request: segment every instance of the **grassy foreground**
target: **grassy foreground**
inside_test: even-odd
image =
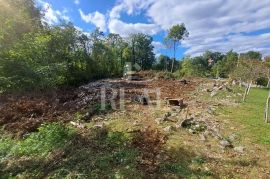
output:
[[[270,145],[270,124],[266,124],[264,120],[264,113],[266,101],[269,92],[268,89],[253,88],[250,93],[250,94],[247,98],[246,102],[245,102],[240,105],[236,107],[235,106],[231,107],[227,107],[220,109],[220,112],[224,115],[223,117],[235,126],[239,126],[237,134],[238,133],[243,138],[250,139],[252,143],[256,143],[265,144],[266,146]]]
[[[200,141],[200,136],[196,134],[191,134],[185,129],[180,129],[165,135],[162,129],[168,125],[167,123],[157,126],[153,120],[165,111],[157,111],[151,108],[135,108],[125,113],[117,112],[106,115],[106,128],[94,127],[94,121],[88,123],[86,128],[80,130],[69,124],[57,123],[43,124],[38,131],[18,139],[10,138],[4,130],[0,130],[0,178],[8,178],[12,177],[19,178],[199,178],[247,178],[266,178],[270,175],[269,170],[270,162],[270,125],[264,122],[264,107],[268,91],[264,89],[252,89],[245,103],[230,106],[226,105],[219,108],[215,117],[224,126],[220,131],[225,137],[235,133],[237,137],[233,142],[234,146],[244,146],[244,153],[238,153],[231,149],[221,150],[218,141],[210,137],[205,141]],[[147,126],[153,126],[142,131]]]

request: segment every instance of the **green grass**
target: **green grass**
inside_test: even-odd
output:
[[[93,128],[85,129],[82,133],[61,123],[53,123],[40,126],[38,132],[31,133],[26,138],[16,140],[9,137],[0,137],[0,178],[18,177],[27,178],[121,178],[147,178],[157,176],[164,178],[170,177],[175,178],[198,176],[208,176],[212,174],[199,171],[190,168],[189,165],[194,162],[200,166],[204,162],[204,158],[199,158],[193,153],[184,149],[175,150],[173,149],[166,149],[156,144],[162,138],[148,133],[130,133],[113,131],[109,128]],[[155,156],[155,160],[152,160],[152,151],[163,153],[159,157]],[[151,165],[146,163],[156,161]],[[144,141],[140,136],[144,134]]]
[[[204,153],[204,144],[198,143],[196,146],[192,141],[198,141],[198,135],[191,135],[184,130],[180,130],[165,138],[152,136],[153,132],[147,133],[136,133],[128,132],[130,128],[136,129],[140,127],[131,125],[135,120],[139,120],[142,116],[135,112],[133,113],[116,115],[105,128],[95,128],[91,127],[82,130],[75,129],[67,124],[57,123],[45,124],[40,127],[38,132],[31,133],[23,139],[13,139],[0,130],[0,178],[7,178],[10,176],[19,176],[23,178],[131,178],[153,178],[157,177],[164,178],[214,178],[217,176],[237,176],[233,169],[235,166],[242,167],[244,172],[253,167],[255,172],[259,171],[252,158],[247,158],[240,156],[231,160],[229,159],[217,161],[219,165],[215,168],[216,163]],[[231,106],[225,105],[217,111],[224,123],[230,133],[230,127],[236,128],[237,136],[248,141],[262,146],[270,144],[270,124],[264,123],[264,107],[268,91],[264,89],[252,89],[245,103],[240,104]],[[220,154],[219,151],[214,147],[206,151]],[[215,100],[221,96],[226,97],[225,91],[215,98],[209,100]],[[153,112],[153,118],[160,116],[159,112]],[[156,142],[165,140],[164,144],[160,146]],[[151,154],[156,150],[157,155],[153,159]],[[245,143],[241,143],[247,148],[250,147]],[[146,163],[153,161],[153,166]],[[226,164],[227,168],[220,168]],[[141,135],[145,134],[142,141]],[[77,113],[79,120],[81,116]],[[226,154],[221,153],[225,158]],[[230,94],[234,96],[235,92]],[[148,172],[152,172],[151,176]]]
[[[32,133],[23,140],[18,142],[17,143],[11,150],[11,154],[14,155],[42,155],[46,155],[54,149],[61,148],[63,148],[69,140],[73,137],[75,133],[71,130],[64,126],[63,124],[59,123],[51,123],[49,124],[43,124],[38,130],[38,132]]]
[[[43,178],[46,176],[50,178],[121,178],[126,178],[130,176],[141,178],[142,173],[137,170],[138,161],[136,160],[140,154],[138,150],[132,146],[132,136],[128,133],[116,132],[112,132],[105,128],[103,129],[90,129],[85,131],[83,135],[80,135],[76,129],[71,128],[64,124],[60,123],[51,123],[42,125],[37,132],[31,133],[23,139],[16,140],[6,135],[0,136],[0,178],[7,178],[20,176],[24,178]]]
[[[44,157],[54,150],[65,147],[70,139],[75,135],[74,131],[68,128],[61,123],[52,123],[48,124],[43,124],[38,130],[38,132],[31,133],[23,139],[19,140],[10,138],[12,137],[3,133],[0,137],[0,162],[3,161],[11,159],[9,158],[24,157]]]
[[[266,89],[252,88],[250,94],[247,98],[246,102],[243,103],[237,106],[220,108],[220,112],[224,115],[223,117],[236,124],[236,126],[241,126],[238,131],[239,135],[243,137],[247,137],[251,138],[252,142],[255,143],[266,144],[270,144],[270,124],[265,123],[264,116],[265,105],[268,94],[268,89]]]

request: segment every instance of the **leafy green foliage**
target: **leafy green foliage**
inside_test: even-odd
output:
[[[212,68],[212,75],[215,77],[220,77],[225,78],[229,77],[229,76],[234,70],[237,65],[238,59],[238,54],[236,52],[230,51],[225,54],[227,55],[223,55],[223,56],[220,60],[216,61],[216,62]]]
[[[12,148],[15,144],[15,140],[10,139],[12,138],[2,136],[0,139],[0,158],[7,156]]]
[[[43,124],[38,130],[38,132],[32,133],[23,140],[18,142],[11,150],[11,154],[16,155],[46,155],[54,149],[58,148],[62,148],[65,146],[69,139],[71,139],[74,134],[74,132],[63,125],[64,124],[58,123],[52,123],[48,124]]]
[[[268,78],[269,76],[269,67],[267,62],[262,63],[260,60],[261,54],[258,52],[252,51],[239,55],[231,50],[225,54],[218,52],[206,51],[203,55],[194,57],[186,56],[180,64],[179,69],[177,73],[180,77],[183,76],[193,76],[222,78],[226,78],[231,77],[229,78],[241,80],[246,82],[255,81],[259,78],[263,77]]]
[[[42,14],[36,6],[34,0],[8,0],[0,2],[2,11],[0,13],[0,26],[3,27],[0,31],[0,92],[10,91],[27,90],[44,90],[50,88],[56,88],[63,85],[76,85],[96,79],[110,77],[116,77],[122,75],[125,62],[134,60],[144,69],[150,69],[154,61],[154,57],[152,41],[152,37],[145,34],[134,34],[130,36],[130,40],[124,40],[119,34],[109,34],[106,36],[98,28],[90,34],[81,31],[75,28],[71,23],[63,24],[56,26],[48,26],[41,20]]]
[[[174,41],[178,41],[182,40],[187,37],[189,36],[189,34],[184,24],[179,24],[172,26],[170,30],[169,31],[168,35],[168,39],[170,39]]]
[[[210,72],[208,64],[206,59],[200,56],[201,57],[196,57],[192,58],[190,57],[186,57],[181,64],[179,72],[180,76],[201,76],[203,77],[208,76]]]
[[[133,138],[129,135],[118,132],[111,132],[109,133],[108,134],[108,135],[106,139],[106,143],[112,147],[118,147],[124,145],[125,145],[126,142],[131,140]]]
[[[174,72],[174,63],[176,59],[176,49],[181,40],[183,40],[189,36],[189,33],[186,28],[184,24],[182,23],[183,24],[178,24],[173,26],[170,28],[167,36],[165,40],[165,42],[167,45],[167,47],[172,47],[173,45],[174,55],[174,60],[172,61],[171,72]]]
[[[256,80],[256,84],[262,86],[266,87],[268,84],[268,79],[265,77],[260,77]]]
[[[7,48],[0,45],[0,92],[15,90],[44,90],[50,88],[55,88],[64,85],[77,85],[91,80],[109,77],[116,77],[122,75],[125,62],[130,61],[133,57],[139,65],[144,69],[150,69],[154,61],[154,56],[152,42],[152,37],[144,34],[137,34],[131,35],[131,39],[129,43],[123,39],[119,34],[110,34],[106,37],[98,28],[89,35],[76,29],[71,23],[61,25],[52,27],[34,28],[34,31],[26,31],[21,35],[20,40],[14,42]],[[6,36],[1,36],[4,40],[8,40]]]
[[[252,82],[256,82],[257,79],[264,76],[266,73],[264,70],[264,65],[258,60],[247,59],[243,57],[242,57],[238,60],[238,64],[233,73],[231,73],[231,76],[232,78],[247,82],[248,83]]]
[[[2,0],[0,3],[1,10],[0,13],[0,28],[1,26],[0,33],[0,48],[2,49],[6,49],[10,48],[13,44],[21,40],[25,33],[33,32],[38,29],[42,28],[41,19],[41,14],[39,10],[35,5],[35,1],[33,0]]]
[[[172,64],[174,63],[174,67],[173,71],[175,71],[180,68],[179,67],[180,63],[182,63],[182,61],[178,62],[180,61],[174,60],[174,59],[164,55],[160,55],[156,60],[156,63],[153,65],[153,69],[156,70],[168,71],[172,68]]]
[[[261,60],[262,58],[262,54],[260,52],[252,51],[248,51],[248,52],[240,54],[241,57],[244,58],[251,60]]]
[[[23,151],[18,151],[12,153],[14,158],[19,159],[27,158],[31,162],[31,166],[24,163],[20,167],[20,162],[14,162],[12,166],[8,167],[4,170],[0,169],[0,174],[6,176],[12,176],[35,177],[39,178],[45,174],[52,178],[72,178],[79,175],[88,178],[99,178],[103,177],[110,178],[115,178],[140,177],[143,175],[138,170],[138,163],[137,159],[140,154],[131,144],[132,142],[132,136],[127,133],[109,131],[105,128],[101,129],[92,129],[82,135],[78,134],[74,135],[74,131],[68,132],[72,135],[66,135],[67,128],[62,125],[55,124],[51,126],[48,125],[41,127],[40,131],[31,135],[17,144],[14,144],[13,148],[23,147]],[[57,156],[57,151],[61,151],[65,153],[64,155]],[[46,167],[49,166],[55,166],[56,163],[58,167]],[[42,149],[37,149],[38,146]],[[2,164],[0,160],[0,165]]]
[[[137,63],[141,68],[142,70],[146,70],[151,68],[155,60],[155,57],[153,52],[154,46],[152,45],[153,39],[151,36],[145,34],[139,33],[138,34],[134,34],[130,35],[129,39],[131,39],[129,41],[131,49],[129,51],[131,52],[131,56],[132,60],[130,61],[134,64]],[[133,70],[137,70],[139,69],[135,69]]]

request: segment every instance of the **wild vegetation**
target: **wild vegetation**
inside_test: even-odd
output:
[[[138,63],[142,69],[146,70],[151,68],[154,61],[155,62],[152,43],[152,37],[144,34],[132,34],[129,38],[124,39],[117,34],[110,34],[106,35],[98,29],[88,34],[77,29],[70,23],[52,27],[45,24],[41,19],[41,14],[32,1],[8,1],[2,4],[11,6],[13,8],[5,8],[1,15],[1,35],[0,41],[1,45],[0,54],[0,81],[0,91],[19,90],[42,90],[67,85],[76,85],[91,80],[109,77],[118,77],[122,75],[125,62],[129,62]],[[13,11],[9,12],[9,9],[16,9],[17,6],[23,7],[21,11]]]
[[[242,71],[250,64],[252,67],[257,62],[256,66],[261,69],[260,62],[265,68],[269,67],[262,62],[262,56],[260,53],[251,51],[240,55],[235,52],[231,51],[225,54],[208,51],[201,56],[195,57],[188,56],[179,62],[174,55],[173,59],[162,55],[156,60],[153,50],[152,37],[145,34],[131,34],[128,38],[124,38],[117,34],[110,34],[106,35],[98,29],[89,34],[76,29],[71,23],[51,27],[42,22],[42,14],[35,6],[34,1],[8,1],[3,5],[7,6],[9,4],[11,8],[4,8],[1,15],[1,32],[0,41],[1,45],[0,54],[0,91],[25,90],[40,90],[57,87],[65,85],[76,85],[92,80],[110,77],[118,77],[122,75],[126,61],[139,64],[142,70],[156,69],[157,70],[167,70],[176,73],[178,77],[189,76],[214,77],[228,77],[234,72],[241,73],[245,76]],[[173,47],[175,55],[176,48],[181,40],[188,37],[188,32],[184,25],[177,25],[172,27],[169,32],[165,42],[169,47]],[[255,79],[251,79],[265,85],[268,72],[259,76],[251,74]],[[13,12],[16,7],[21,7],[22,10]],[[234,70],[238,67],[240,70]]]
[[[43,21],[43,12],[36,7],[34,0],[0,0],[0,47],[0,178],[171,178],[270,178],[269,170],[270,128],[263,118],[268,116],[269,103],[265,108],[266,101],[270,101],[269,87],[270,83],[270,57],[263,57],[261,53],[254,51],[239,53],[231,50],[226,53],[207,51],[199,56],[186,56],[181,59],[176,58],[177,49],[183,40],[189,36],[188,30],[184,24],[172,24],[163,44],[174,52],[173,59],[165,55],[155,56],[153,43],[153,39],[150,35],[139,33],[123,37],[118,34],[104,33],[98,28],[91,32],[84,32],[71,23],[63,22],[56,26],[50,26]],[[134,78],[128,79],[122,78],[124,73]]]

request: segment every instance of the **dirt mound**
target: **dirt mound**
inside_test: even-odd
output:
[[[105,90],[106,100],[109,101],[114,97],[114,92],[119,93],[113,98],[117,101],[120,97],[119,91],[123,89],[125,94],[124,96],[125,100],[130,101],[135,95],[143,95],[146,89],[149,93],[150,100],[157,100],[157,91],[160,91],[161,100],[168,98],[175,98],[184,97],[186,94],[195,89],[199,82],[198,80],[193,81],[191,80],[186,84],[178,80],[152,79],[137,81],[131,81],[120,79],[108,79],[89,83],[89,84],[73,89],[62,89],[57,91],[52,94],[42,94],[34,96],[32,94],[15,97],[9,97],[7,98],[1,97],[0,112],[0,126],[4,126],[4,128],[12,133],[17,133],[24,134],[30,132],[36,131],[37,129],[42,123],[60,120],[68,121],[72,120],[75,112],[80,112],[89,107],[90,104],[100,103],[101,100],[102,90]]]
[[[25,96],[20,99],[10,99],[0,110],[0,125],[3,125],[6,130],[12,132],[13,134],[18,133],[20,136],[28,132],[32,132],[37,130],[41,123],[47,122],[56,121],[59,116],[63,115],[62,113],[63,109],[59,108],[56,103],[52,103],[51,99],[41,98],[34,98]]]
[[[183,84],[178,80],[153,80],[147,84],[147,87],[151,89],[160,89],[161,93],[161,98],[163,99],[167,97],[172,98],[177,98],[185,96],[188,92],[195,90],[196,86],[198,85],[197,82],[191,82],[188,84],[187,85]]]

